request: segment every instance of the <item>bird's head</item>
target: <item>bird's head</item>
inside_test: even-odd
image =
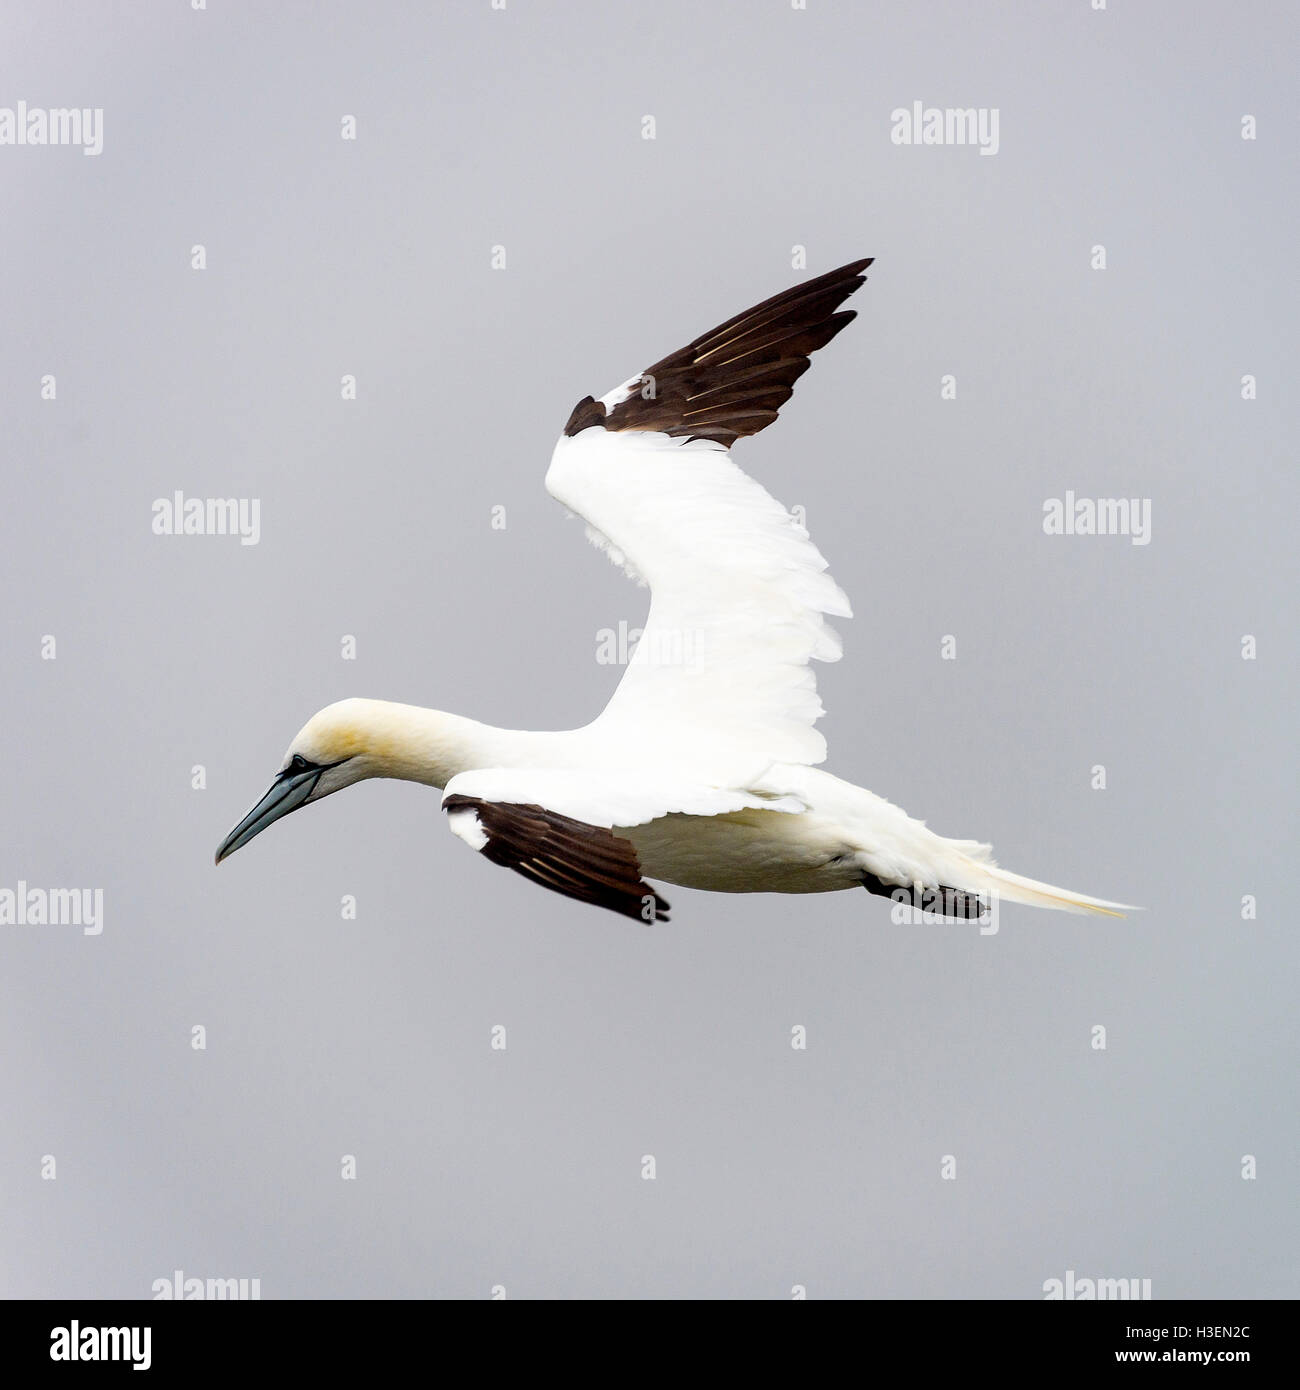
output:
[[[370,777],[389,775],[384,740],[379,735],[372,707],[379,702],[348,699],[323,708],[307,722],[292,741],[279,770],[266,793],[232,829],[215,852],[218,864],[277,820],[304,805]]]

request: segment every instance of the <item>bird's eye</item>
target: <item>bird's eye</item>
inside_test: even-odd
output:
[[[290,761],[285,770],[288,772],[300,772],[306,770],[310,765],[302,755],[295,754]]]

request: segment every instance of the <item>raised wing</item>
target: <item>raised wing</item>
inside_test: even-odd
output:
[[[452,832],[497,865],[507,867],[552,891],[644,921],[665,920],[669,904],[642,880],[637,853],[630,842],[616,833],[616,828],[640,825],[670,813],[711,816],[753,807],[797,814],[807,808],[800,799],[673,783],[672,779],[641,776],[610,776],[563,770],[480,769],[455,776],[447,785],[442,803]]]
[[[825,572],[826,562],[785,508],[733,463],[727,451],[734,440],[770,425],[815,352],[856,316],[837,306],[863,283],[866,258],[789,290],[722,324],[601,399],[586,398],[576,407],[554,453],[545,484],[554,497],[586,520],[591,538],[652,591],[649,618],[624,678],[591,732],[622,748],[637,747],[656,760],[681,763],[727,784],[745,786],[774,761],[815,764],[825,758],[825,739],[812,727],[823,711],[808,661],[838,659],[842,648],[824,615],[850,616],[848,600]]]

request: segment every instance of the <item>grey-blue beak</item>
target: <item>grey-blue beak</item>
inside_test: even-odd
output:
[[[309,798],[325,768],[309,764],[305,769],[288,768],[278,776],[264,796],[228,834],[216,851],[215,860],[216,865],[244,845],[274,822],[301,806]]]

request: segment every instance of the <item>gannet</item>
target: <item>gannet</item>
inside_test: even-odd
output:
[[[998,869],[986,843],[941,837],[882,797],[818,768],[828,750],[815,724],[823,712],[809,662],[838,660],[842,645],[826,618],[851,616],[849,604],[804,528],[730,457],[732,444],[773,424],[810,359],[857,316],[838,307],[865,282],[866,257],[781,292],[702,335],[597,399],[587,395],[573,407],[544,480],[551,495],[586,522],[588,536],[652,594],[645,628],[613,697],[593,723],[567,732],[532,732],[492,727],[458,715],[381,700],[350,698],[323,708],[297,733],[269,790],[223,840],[215,855],[218,863],[290,812],[367,778],[400,778],[439,788],[451,832],[487,859],[562,895],[644,921],[666,920],[669,905],[648,879],[720,893],[814,893],[861,887],[941,918],[982,918],[996,899],[1116,917],[1122,907]]]

